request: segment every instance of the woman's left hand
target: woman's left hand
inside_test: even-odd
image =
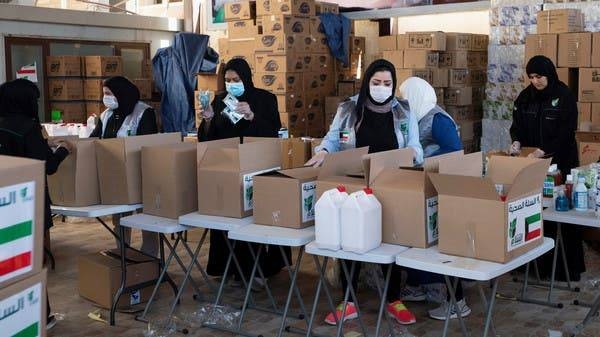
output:
[[[251,109],[248,103],[246,102],[239,102],[237,107],[236,112],[244,115],[244,119],[251,121],[254,119],[254,114]]]
[[[542,150],[538,148],[536,150],[531,153],[526,157],[531,158],[542,158],[545,154],[546,153]]]

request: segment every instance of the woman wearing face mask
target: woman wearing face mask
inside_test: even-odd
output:
[[[224,67],[224,77],[226,92],[217,94],[209,107],[202,111],[203,120],[198,131],[198,140],[203,141],[237,137],[278,137],[278,132],[281,127],[276,96],[265,90],[255,88],[253,84],[251,70],[247,62],[242,59],[232,59]],[[222,276],[227,261],[228,253],[222,232],[218,230],[211,230],[207,274],[214,276]],[[284,265],[278,246],[269,246],[262,255],[260,264],[265,276],[268,277],[279,272]],[[250,275],[254,261],[247,245],[237,244],[235,250],[235,254],[246,277]],[[235,124],[226,116],[221,113],[227,107],[222,101],[229,93],[239,101],[236,112],[244,116]],[[262,279],[257,278],[253,285],[255,290],[259,290]],[[291,260],[291,252],[289,247],[283,247],[290,262]],[[236,270],[235,277],[240,280]]]
[[[514,104],[513,115],[513,121],[510,131],[511,137],[513,142],[509,150],[511,154],[519,154],[522,146],[537,148],[529,157],[552,157],[552,163],[556,163],[563,176],[569,174],[571,169],[578,166],[578,155],[575,135],[578,117],[576,98],[565,84],[559,80],[555,67],[551,60],[544,56],[539,55],[531,58],[526,66],[526,71],[531,83],[519,95]],[[585,272],[584,256],[582,244],[581,229],[577,226],[563,226],[562,232],[567,261],[571,280],[579,281],[581,272]],[[542,257],[538,266],[543,277],[549,276],[552,264],[552,251]],[[555,238],[556,226],[554,222],[544,221],[544,235]],[[566,280],[563,265],[558,262],[556,276],[558,280]]]
[[[148,105],[140,101],[140,93],[138,88],[126,78],[121,76],[115,76],[104,81],[103,94],[104,92],[103,102],[107,109],[100,115],[100,119],[90,136],[105,139],[158,133],[158,129],[154,109]],[[157,256],[158,250],[158,235],[152,232],[142,231],[143,241],[141,249],[143,252],[152,256]],[[123,241],[130,244],[131,228],[126,228]],[[113,215],[113,224],[117,233],[120,220],[119,215]]]
[[[315,148],[315,155],[305,165],[320,166],[328,153],[359,147],[369,146],[369,153],[385,151],[408,147],[413,149],[415,162],[420,164],[423,159],[423,151],[419,141],[419,131],[415,115],[409,112],[407,104],[396,99],[393,95],[397,85],[394,66],[386,60],[381,59],[373,62],[365,72],[360,93],[339,105],[334,119],[327,134],[320,145]],[[393,265],[390,280],[390,288],[387,294],[387,313],[393,317],[401,324],[412,324],[416,322],[415,316],[405,307],[400,299],[400,293],[401,273],[399,267]],[[339,304],[335,314],[339,322],[359,317],[353,302],[348,302],[346,306],[345,315],[342,320],[341,314],[344,308],[344,303]],[[352,286],[356,289],[361,263],[356,263],[355,272],[351,277]],[[328,324],[334,325],[336,320],[333,313],[329,313],[324,321]],[[341,277],[344,294],[347,287],[347,281],[342,273]],[[352,263],[346,262],[349,271]]]

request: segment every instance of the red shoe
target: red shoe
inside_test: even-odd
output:
[[[413,313],[408,310],[401,300],[397,300],[393,302],[388,304],[387,305],[387,311],[388,315],[394,318],[399,324],[406,325],[412,324],[416,323],[416,318]]]
[[[358,315],[355,305],[351,302],[347,302],[346,306],[345,313],[343,320],[341,319],[343,308],[343,303],[339,304],[336,309],[336,316],[338,321],[345,322],[346,320],[357,319]],[[333,313],[329,313],[325,319],[325,323],[332,325],[336,325],[336,320]]]

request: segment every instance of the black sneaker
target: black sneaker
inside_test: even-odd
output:
[[[51,329],[57,324],[57,320],[56,320],[54,315],[50,315],[47,319],[46,329],[47,331]]]

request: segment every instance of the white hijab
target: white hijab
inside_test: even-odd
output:
[[[429,83],[422,79],[417,77],[409,77],[400,85],[399,90],[400,96],[404,99],[408,101],[410,111],[413,112],[419,121],[430,111],[437,105],[437,98],[434,89]]]

